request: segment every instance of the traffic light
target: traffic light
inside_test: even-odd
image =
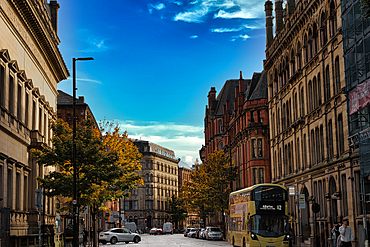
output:
[[[146,224],[147,220],[145,217],[145,222]]]

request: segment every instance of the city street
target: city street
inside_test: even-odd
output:
[[[160,247],[164,246],[179,247],[191,247],[189,246],[196,247],[229,247],[231,246],[226,240],[222,241],[215,241],[198,239],[185,237],[183,234],[165,235],[151,235],[145,234],[141,235],[142,241],[136,244],[132,242],[126,245],[125,243],[118,243],[114,246],[125,246],[123,245],[129,246],[152,247]],[[112,244],[108,243],[105,245],[100,244],[99,246],[109,246]]]

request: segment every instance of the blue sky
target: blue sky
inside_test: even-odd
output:
[[[61,41],[59,48],[72,75],[72,57],[94,57],[95,61],[77,61],[77,96],[84,96],[98,121],[105,118],[119,122],[123,130],[127,130],[130,137],[150,141],[175,151],[176,156],[189,163],[199,156],[199,150],[204,143],[203,124],[208,91],[213,87],[219,92],[226,80],[239,78],[239,71],[243,71],[243,78],[251,78],[254,72],[262,72],[265,46],[264,0],[164,0],[160,1],[144,0],[118,0],[112,1],[90,0],[59,0],[58,35]],[[58,84],[58,88],[72,95],[72,81],[71,77]]]

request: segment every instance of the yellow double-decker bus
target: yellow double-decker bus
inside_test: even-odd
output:
[[[232,192],[229,198],[229,215],[230,215],[228,227],[228,242],[234,246],[249,247],[288,247],[292,237],[289,233],[288,198],[287,189],[282,186],[274,184],[259,184],[238,191]]]

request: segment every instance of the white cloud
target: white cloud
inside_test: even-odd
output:
[[[160,10],[164,9],[166,7],[164,3],[159,3],[155,5],[151,4],[148,5],[150,14],[152,13],[153,9]]]
[[[87,82],[101,84],[103,83],[100,81],[87,78],[76,78],[76,81],[79,82],[84,81],[82,82]],[[73,78],[72,77],[68,77],[66,80],[72,81]]]
[[[108,39],[100,39],[89,37],[86,42],[88,43],[89,47],[85,49],[79,51],[82,52],[101,52],[109,50],[109,47],[105,45],[105,41]]]
[[[249,38],[251,37],[249,36],[245,34],[246,35],[243,35],[233,36],[231,41],[235,41],[237,39],[243,39],[244,41],[248,39]]]
[[[191,39],[195,39],[198,38],[198,35],[194,35],[190,36]]]
[[[237,28],[219,28],[211,29],[211,32],[219,33],[232,32],[237,32],[242,30],[243,28],[244,27],[241,27]]]
[[[134,139],[138,139],[145,140],[150,142],[155,143],[164,147],[173,150],[175,153],[176,157],[191,156],[195,161],[195,158],[199,158],[199,150],[204,143],[203,132],[204,130],[202,126],[192,126],[183,124],[169,123],[147,122],[141,122],[117,120],[119,124],[122,131],[126,130],[130,138]]]
[[[181,21],[199,23],[203,22],[205,17],[212,13],[214,18],[219,18],[228,19],[239,18],[246,19],[264,17],[264,1],[256,0],[217,0],[219,1],[211,0],[195,0],[189,4],[187,9],[175,15],[174,20],[177,21]]]

